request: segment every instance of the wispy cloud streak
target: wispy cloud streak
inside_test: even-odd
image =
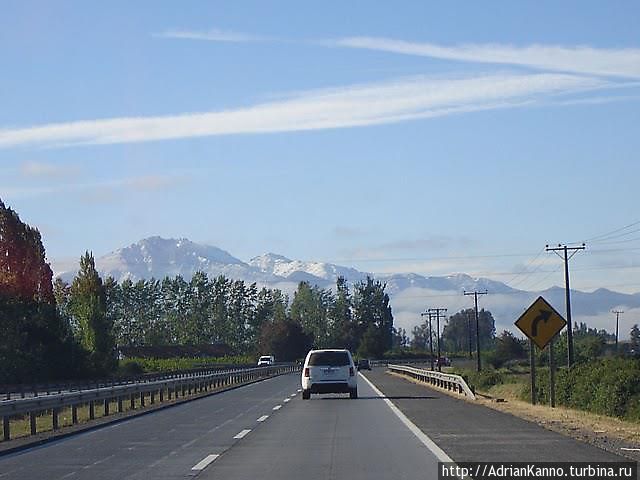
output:
[[[421,43],[377,37],[349,37],[325,42],[329,45],[389,52],[395,53],[469,62],[516,65],[540,69],[593,75],[632,78],[640,78],[640,49],[631,48],[609,49],[602,49],[585,46],[577,46],[571,47],[547,45],[532,45],[523,47],[499,44],[473,44],[453,46],[446,46],[430,43]]]
[[[267,38],[244,33],[228,31],[216,29],[212,29],[204,31],[181,30],[175,29],[173,30],[168,30],[164,32],[155,34],[152,36],[163,38],[190,40],[198,40],[218,42],[223,42],[238,43],[263,41]]]
[[[82,144],[106,144],[140,142],[221,135],[266,133],[329,129],[385,124],[403,121],[500,108],[507,108],[531,104],[554,95],[581,92],[605,87],[610,84],[602,80],[563,74],[535,74],[529,75],[507,74],[494,74],[468,78],[444,78],[416,77],[381,83],[358,85],[335,89],[306,91],[277,101],[233,110],[150,117],[131,117],[80,121],[10,129],[0,129],[0,148],[23,146],[66,146]]]

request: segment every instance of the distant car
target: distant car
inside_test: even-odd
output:
[[[256,366],[269,366],[274,364],[275,360],[274,356],[270,355],[268,356],[261,356],[258,361]]]
[[[338,393],[349,393],[352,400],[358,397],[356,368],[350,351],[345,349],[326,349],[324,350],[313,350],[308,353],[303,366],[301,382],[302,386],[302,398],[306,400],[310,399],[311,394]]]
[[[437,366],[451,366],[451,360],[447,357],[441,357],[438,359],[436,359],[435,364]]]
[[[371,366],[370,361],[369,359],[360,359],[359,361],[358,359],[357,368],[359,370],[371,370]]]

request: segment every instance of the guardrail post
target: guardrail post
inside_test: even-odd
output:
[[[135,409],[135,395],[136,394],[132,393],[130,395],[130,409],[133,410]]]
[[[110,399],[108,398],[104,400],[104,416],[108,416],[110,412]]]
[[[123,401],[122,396],[118,396],[117,399],[117,403],[118,413],[122,413],[123,411]]]
[[[152,404],[152,406],[155,402],[155,393],[156,392],[152,391],[150,393],[150,404]]]
[[[164,400],[164,387],[161,387],[159,391],[159,401],[161,404]]]
[[[31,435],[35,435],[37,432],[37,425],[36,421],[37,417],[35,412],[31,412],[29,413],[30,421],[30,431]]]
[[[145,396],[144,392],[140,392],[140,403],[141,407],[144,407],[145,405]]]
[[[9,441],[10,439],[10,417],[6,414],[3,418],[3,437],[4,441]]]
[[[52,411],[52,428],[54,431],[59,429],[59,412],[58,408],[53,408]]]
[[[75,404],[71,406],[72,418],[72,424],[75,425],[78,423],[77,409],[77,405]]]
[[[91,420],[95,419],[95,406],[93,400],[90,400],[89,403],[89,419]]]

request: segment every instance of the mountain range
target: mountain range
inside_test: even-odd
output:
[[[103,278],[111,276],[118,281],[171,277],[179,275],[188,280],[196,271],[202,271],[212,278],[221,275],[234,279],[280,289],[292,295],[301,280],[324,288],[334,287],[337,277],[344,276],[351,284],[360,281],[373,274],[348,267],[323,262],[292,260],[279,254],[267,253],[245,262],[217,247],[199,244],[186,239],[167,239],[155,236],[116,250],[96,259],[96,266]],[[441,276],[425,276],[412,273],[399,273],[390,275],[375,275],[376,279],[386,283],[397,326],[409,330],[421,321],[420,313],[428,306],[448,304],[449,314],[472,306],[469,297],[463,297],[463,291],[486,291],[491,294],[482,297],[482,307],[490,309],[496,320],[496,328],[514,330],[513,323],[527,306],[540,294],[560,311],[564,312],[564,288],[555,287],[539,292],[533,292],[515,289],[502,282],[485,278],[475,278],[463,273]],[[640,293],[626,294],[601,288],[592,292],[572,291],[572,309],[575,322],[585,321],[588,325],[611,330],[610,310],[621,307],[629,313],[640,308]],[[77,272],[70,270],[57,272],[57,276],[70,283]],[[626,335],[623,327],[621,336]]]

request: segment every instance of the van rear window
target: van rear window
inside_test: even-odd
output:
[[[311,366],[343,366],[350,365],[349,358],[347,352],[316,352],[311,354],[308,365]]]

